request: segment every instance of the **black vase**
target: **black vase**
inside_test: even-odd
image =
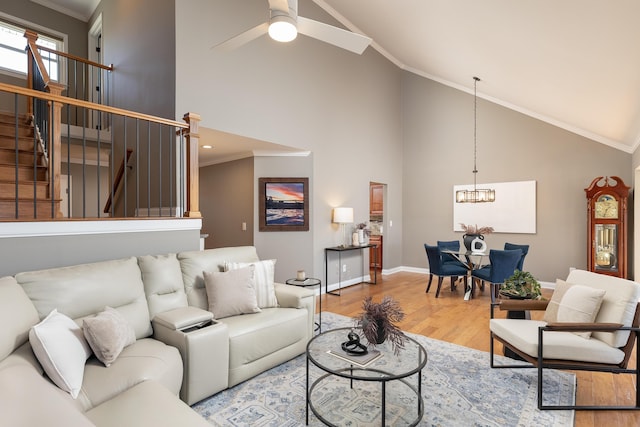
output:
[[[484,235],[480,234],[464,234],[463,237],[463,241],[464,245],[468,252],[473,250],[471,246],[472,242],[475,238],[480,238],[478,239],[484,240]]]
[[[377,327],[376,330],[377,334],[374,345],[375,344],[383,344],[386,339],[386,332],[383,323],[384,322],[380,320],[376,320]],[[369,319],[365,317],[362,321],[362,326],[364,330],[366,328],[368,323],[369,323]]]

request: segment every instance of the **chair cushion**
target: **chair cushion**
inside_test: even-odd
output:
[[[554,359],[613,364],[619,364],[624,359],[624,352],[617,348],[612,347],[595,338],[585,339],[569,332],[545,332],[543,336],[544,351],[543,355],[545,359]],[[540,326],[545,326],[547,322],[536,320],[508,319],[490,319],[490,329],[492,333],[508,342],[525,353],[536,358],[538,354],[538,331]]]
[[[601,323],[619,323],[627,326],[631,326],[635,313],[636,307],[640,298],[640,284],[633,281],[616,277],[580,270],[572,270],[566,280],[568,282],[605,290],[606,291],[599,311],[594,322]],[[629,331],[617,331],[615,332],[593,332],[592,337],[597,338],[614,347],[621,347],[625,345],[629,335]]]
[[[565,293],[558,307],[558,322],[592,323],[595,319],[602,303],[603,298],[606,292],[605,290],[592,288],[580,285],[573,285]],[[574,332],[575,334],[584,338],[588,338],[592,335],[590,330],[585,332]]]

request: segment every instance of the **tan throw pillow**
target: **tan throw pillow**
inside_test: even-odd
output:
[[[81,328],[70,318],[54,309],[48,316],[39,323],[31,328],[29,335],[29,340],[34,353],[49,378],[61,389],[69,393],[75,400],[81,389],[86,361],[91,354],[91,350],[84,337]]]
[[[225,270],[232,270],[245,267],[252,265],[255,267],[254,274],[254,280],[253,284],[255,290],[258,307],[263,308],[277,307],[278,305],[277,299],[275,293],[274,281],[275,267],[276,260],[274,259],[249,263],[237,262],[229,262],[225,263]]]
[[[558,322],[592,323],[595,319],[602,303],[603,298],[606,292],[605,290],[598,289],[580,285],[572,285],[565,293],[558,308]],[[575,334],[587,339],[591,337],[591,331],[587,332],[575,332]]]
[[[560,279],[556,279],[556,285],[554,291],[545,311],[544,315],[543,320],[548,323],[553,323],[558,321],[557,316],[558,308],[563,297],[566,292],[572,284]]]
[[[107,306],[105,310],[92,317],[84,319],[83,324],[83,329],[84,335],[95,355],[107,368],[114,362],[125,347],[136,342],[135,332],[133,328],[121,314],[116,310]]]
[[[203,272],[206,291],[209,303],[209,310],[213,313],[215,318],[220,319],[226,317],[243,314],[256,313],[261,311],[257,304],[256,293],[253,286],[254,266],[251,265],[246,267],[224,272]]]

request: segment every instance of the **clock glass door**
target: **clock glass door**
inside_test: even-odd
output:
[[[618,228],[617,224],[595,224],[595,258],[594,263],[596,270],[617,271],[618,267],[618,255],[617,251],[618,245]]]

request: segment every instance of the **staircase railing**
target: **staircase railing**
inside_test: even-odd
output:
[[[15,105],[13,114],[18,115],[19,105],[25,105],[27,99],[33,100],[28,104],[43,103],[48,106],[48,137],[50,141],[48,153],[51,188],[49,200],[53,214],[48,218],[62,218],[62,213],[55,206],[60,203],[60,175],[62,171],[74,179],[73,201],[69,198],[66,206],[69,216],[75,218],[124,218],[138,216],[151,216],[150,212],[168,212],[167,216],[201,217],[199,207],[198,166],[198,133],[199,115],[190,112],[184,115],[184,123],[109,106],[101,105],[56,94],[0,83],[0,105]],[[108,116],[111,124],[111,131],[102,133],[98,129],[96,138],[92,140],[84,136],[74,138],[68,128],[63,140],[60,128],[72,126],[61,122],[61,113],[75,107],[83,114],[99,113]],[[113,187],[116,172],[114,166],[115,161],[123,158],[128,149],[133,149],[135,157],[132,161],[133,175],[130,179],[124,174],[122,196],[117,203],[112,203],[109,214],[104,214],[101,209],[109,196],[114,200]],[[15,194],[16,213],[25,198],[25,194]],[[32,220],[45,218],[40,214],[36,215],[36,205],[44,202],[34,199]],[[14,142],[18,151],[18,134]],[[15,219],[22,219],[24,215],[16,215]],[[78,181],[81,189],[75,188]]]

